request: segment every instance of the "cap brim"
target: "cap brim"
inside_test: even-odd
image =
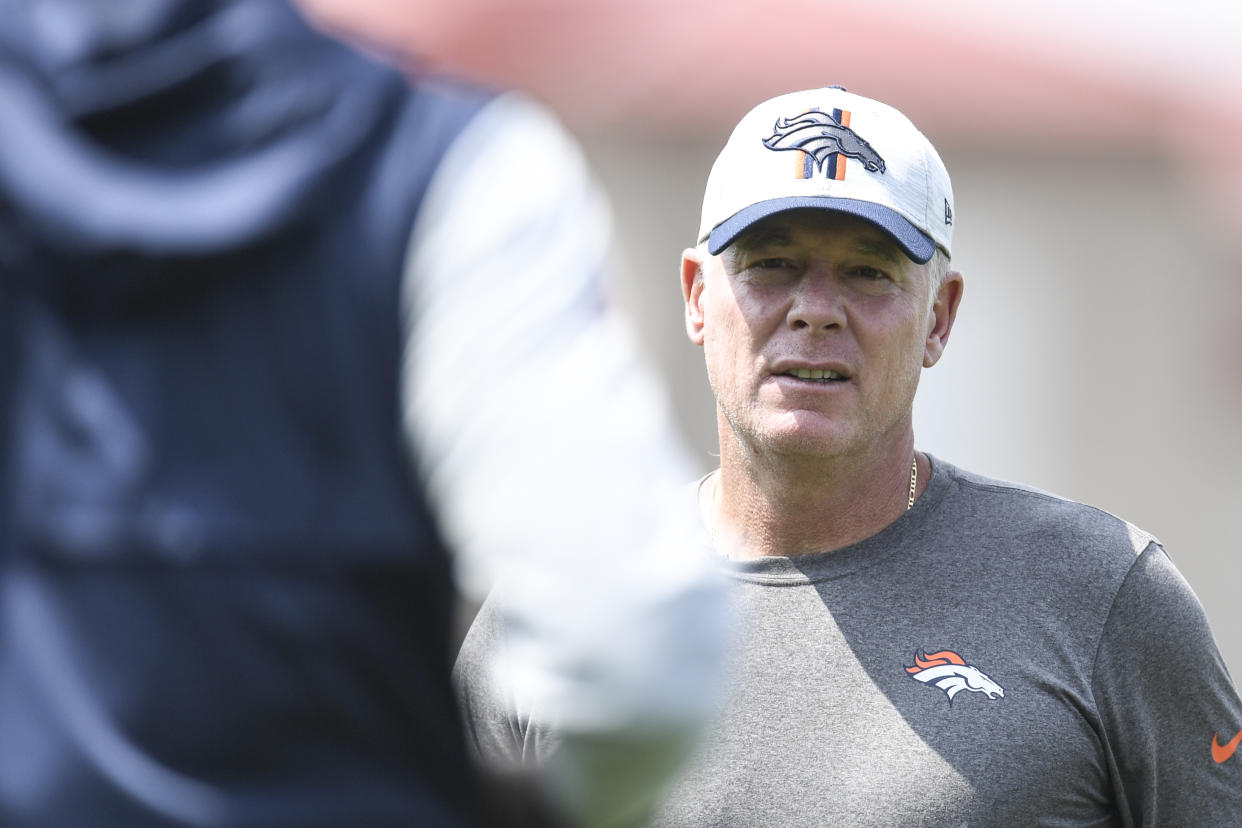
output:
[[[718,254],[754,223],[775,214],[796,209],[820,209],[850,214],[868,220],[892,236],[909,257],[920,264],[930,260],[936,248],[934,241],[897,212],[885,206],[860,200],[822,196],[804,196],[779,198],[756,203],[738,212],[714,228],[708,237],[708,250],[713,256]]]

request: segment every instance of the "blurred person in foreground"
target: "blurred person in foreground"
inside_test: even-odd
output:
[[[4,826],[466,826],[485,820],[449,681],[454,597],[449,550],[492,565],[521,644],[505,675],[571,735],[538,786],[558,818],[582,826],[639,822],[706,719],[723,647],[723,596],[708,568],[665,553],[687,541],[664,505],[687,472],[656,384],[600,295],[609,221],[577,147],[547,112],[522,97],[398,74],[311,30],[291,8],[274,0],[47,0],[0,4],[0,365],[4,458],[0,506],[0,821]]]
[[[762,103],[742,119],[716,161],[706,187],[698,244],[682,254],[681,277],[688,334],[703,350],[717,404],[721,463],[682,504],[710,528],[719,565],[732,579],[741,625],[733,696],[700,761],[677,783],[656,825],[715,826],[1067,825],[1128,826],[1237,824],[1242,811],[1242,707],[1196,598],[1154,537],[1112,515],[1038,491],[970,473],[915,449],[911,411],[921,371],[940,361],[963,295],[963,277],[949,267],[955,215],[949,177],[935,149],[904,115],[881,103],[832,87],[784,95]],[[557,735],[472,677],[485,652],[506,647],[506,626],[485,606],[455,668],[475,741],[490,755],[538,755]]]

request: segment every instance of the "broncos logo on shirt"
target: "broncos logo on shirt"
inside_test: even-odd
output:
[[[985,694],[990,699],[1004,698],[1004,691],[1000,685],[976,667],[970,665],[958,654],[950,650],[943,650],[929,655],[920,649],[915,655],[915,666],[905,666],[906,671],[914,680],[936,687],[946,693],[951,704],[957,694],[964,690]]]
[[[771,150],[801,150],[814,158],[817,166],[822,170],[831,155],[838,153],[843,156],[860,160],[868,171],[884,173],[886,166],[883,158],[858,134],[828,113],[812,110],[790,118],[780,118],[775,122],[773,134],[762,141]]]

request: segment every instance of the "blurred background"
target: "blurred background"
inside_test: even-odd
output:
[[[756,102],[782,92],[834,83],[893,104],[908,114],[938,146],[953,178],[956,200],[955,267],[966,276],[966,295],[945,360],[925,374],[915,414],[918,447],[977,472],[1018,480],[1111,511],[1156,534],[1202,599],[1235,679],[1242,678],[1242,507],[1242,65],[1242,4],[1198,0],[1118,4],[1061,0],[1023,3],[793,0],[778,4],[736,0],[453,0],[301,0],[318,21],[410,65],[523,89],[550,105],[580,138],[613,202],[617,227],[616,289],[619,301],[633,310],[648,350],[668,380],[686,436],[705,470],[715,465],[715,417],[699,351],[684,339],[677,272],[680,251],[694,242],[705,175],[733,125]]]

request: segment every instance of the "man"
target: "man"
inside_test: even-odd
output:
[[[709,528],[743,614],[732,699],[697,765],[677,784],[656,823],[663,826],[1095,825],[1236,825],[1242,809],[1242,704],[1213,643],[1202,608],[1155,538],[1108,514],[1031,489],[980,477],[915,449],[911,412],[920,371],[936,364],[946,347],[963,293],[963,276],[949,269],[954,213],[949,177],[933,146],[901,113],[881,103],[832,87],[785,95],[762,103],[742,119],[715,163],[707,184],[698,246],[683,253],[681,276],[688,336],[702,348],[718,407],[720,468],[700,481],[694,505]],[[538,712],[501,704],[472,678],[479,649],[504,647],[505,629],[484,613],[456,667],[476,747],[491,755],[537,755],[556,737],[541,731]]]
[[[0,824],[7,826],[465,826],[482,820],[450,684],[453,593],[448,552],[487,562],[509,584],[509,616],[522,635],[512,674],[524,692],[560,710],[568,747],[544,787],[564,815],[585,825],[627,824],[645,809],[707,715],[700,698],[715,684],[720,605],[706,567],[669,568],[662,546],[660,489],[677,489],[686,472],[654,384],[600,298],[608,220],[579,150],[547,112],[526,100],[419,76],[410,80],[315,32],[279,0],[43,0],[4,4],[0,34],[0,522]]]

